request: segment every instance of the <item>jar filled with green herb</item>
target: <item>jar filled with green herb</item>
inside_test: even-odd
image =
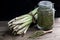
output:
[[[53,27],[52,26],[54,22],[54,15],[55,11],[53,3],[49,1],[42,1],[38,3],[39,8],[38,9],[38,13],[37,11],[38,15],[37,21],[38,25],[37,23],[39,29],[42,28],[42,29],[48,31],[46,30],[51,30]]]

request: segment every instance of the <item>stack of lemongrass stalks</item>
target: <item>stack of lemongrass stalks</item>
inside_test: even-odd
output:
[[[25,34],[27,31],[31,23],[34,22],[35,19],[37,19],[37,14],[36,13],[38,8],[35,8],[35,9],[27,14],[17,17],[13,19],[8,22],[9,29],[11,30],[14,35],[19,34]]]

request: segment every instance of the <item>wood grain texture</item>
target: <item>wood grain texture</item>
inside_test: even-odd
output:
[[[8,32],[8,26],[7,21],[0,21],[0,35],[3,35],[7,30]]]

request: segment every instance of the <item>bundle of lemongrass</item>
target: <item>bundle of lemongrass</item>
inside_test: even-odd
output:
[[[13,19],[8,22],[9,29],[11,30],[14,35],[19,34],[23,34],[24,32],[24,35],[27,31],[30,25],[33,21],[36,22],[33,20],[37,19],[37,14],[36,13],[38,8],[35,8],[35,9],[27,14],[17,17]]]

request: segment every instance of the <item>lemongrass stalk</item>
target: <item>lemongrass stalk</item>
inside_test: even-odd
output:
[[[11,24],[8,24],[8,25],[10,27],[10,26],[15,24],[16,25],[16,24],[24,23],[25,22],[29,20],[31,20],[30,16],[29,17],[22,18],[21,20],[17,20],[16,21],[11,23]],[[29,19],[28,18],[29,18]],[[28,19],[28,20],[27,20]]]
[[[37,18],[38,14],[37,14],[34,16],[37,21]]]
[[[26,26],[22,29],[17,32],[17,34],[21,34],[25,32],[23,31],[25,31],[28,26],[29,28],[29,25]]]
[[[32,18],[28,16],[29,17],[22,18],[21,20],[17,20],[11,24],[16,24],[25,23],[23,22],[27,20],[28,22],[28,19],[32,19]]]
[[[19,20],[28,16],[29,16],[30,13],[31,14],[35,16],[35,12],[37,15],[36,11],[37,12],[38,7],[36,8],[35,9],[31,11],[27,14],[17,17],[9,21],[8,24],[10,24],[16,20]],[[36,15],[36,17],[37,17],[37,16]]]
[[[15,20],[16,18],[17,20],[28,16],[28,14],[26,14],[21,16],[20,16],[13,19],[8,22],[8,24],[9,24]]]
[[[11,20],[8,22],[8,24],[12,23],[15,19],[15,18]]]
[[[33,20],[29,21],[21,25],[15,29],[13,30],[16,31],[24,27],[32,22],[32,21]]]
[[[8,24],[9,28],[12,24]]]
[[[23,15],[22,15],[18,17],[16,17],[17,20],[30,16],[27,14]]]
[[[24,33],[25,35],[30,25],[28,25],[25,30]]]
[[[28,21],[32,20],[32,18],[29,18],[23,21],[20,21],[18,24],[27,22]]]
[[[20,26],[21,25],[18,25],[14,27],[13,30]]]
[[[28,20],[28,18],[25,22],[24,20],[22,24],[19,23],[19,26],[16,26],[12,29],[15,29],[25,23],[29,21],[31,21],[31,19]]]
[[[30,25],[29,25],[30,24],[32,23],[32,19],[34,15],[34,17],[37,18],[37,13],[36,13],[38,8],[35,8],[35,9],[27,14],[17,17],[8,22],[8,26],[10,26],[9,28],[11,29],[13,29],[13,32],[11,32],[15,34],[15,30],[17,32],[19,30],[20,31],[20,30],[23,30],[23,28],[25,28],[26,27],[26,29],[24,31],[21,31],[22,34],[23,32],[26,33],[27,30],[27,31]],[[18,25],[18,24],[20,24]],[[31,15],[30,14],[31,14]],[[21,24],[22,23],[22,24]],[[12,25],[12,26],[11,26]],[[28,25],[28,26],[27,25]],[[27,27],[26,26],[27,26]],[[22,29],[21,29],[22,28]]]
[[[23,27],[28,24],[32,22],[32,18],[28,19],[30,20],[26,19],[29,20],[25,22],[19,25],[21,26],[22,24]],[[16,28],[18,28],[17,26]]]
[[[34,17],[35,15],[36,14],[39,7],[35,8],[33,11],[32,9],[31,13]]]
[[[9,27],[11,29],[17,25],[13,25]]]

